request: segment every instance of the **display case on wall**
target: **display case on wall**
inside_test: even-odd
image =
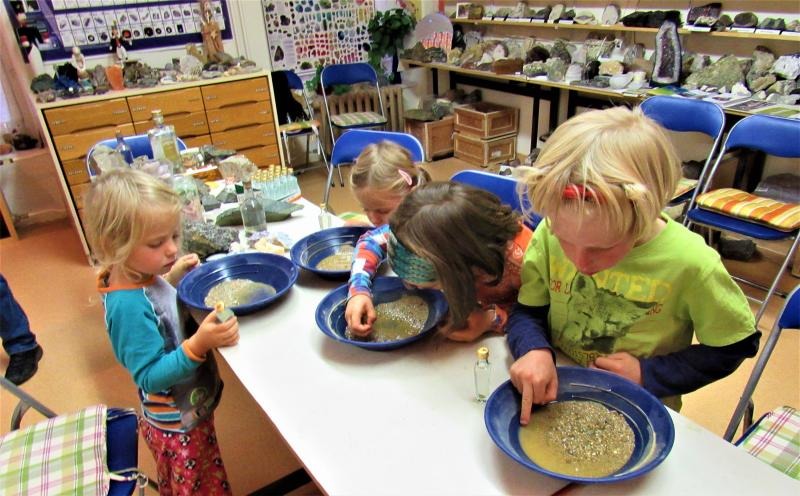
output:
[[[130,42],[130,51],[175,46],[202,42],[201,30],[204,20],[200,2],[196,1],[160,0],[3,0],[14,28],[19,29],[18,14],[22,13],[26,15],[28,26],[33,27],[42,35],[38,45],[44,61],[70,59],[72,47],[78,46],[84,55],[108,54],[112,36],[112,26],[116,26],[120,34]],[[219,27],[222,39],[232,39],[232,32],[226,0],[208,0],[213,19]]]

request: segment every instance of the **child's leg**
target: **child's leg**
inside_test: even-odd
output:
[[[212,416],[187,433],[173,433],[160,430],[152,426],[144,420],[140,420],[140,429],[144,438],[154,455],[158,466],[159,490],[161,495],[181,494],[232,495],[220,454]]]

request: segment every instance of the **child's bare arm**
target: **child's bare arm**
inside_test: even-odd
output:
[[[221,323],[219,322],[216,311],[212,311],[203,321],[194,335],[186,340],[186,345],[194,356],[193,358],[203,359],[209,350],[216,348],[227,346],[232,346],[238,343],[239,335],[239,329],[238,320],[235,316]]]
[[[185,255],[179,258],[178,259],[168,273],[163,276],[172,286],[177,287],[180,281],[186,274],[197,266],[200,262],[198,255],[192,253],[192,254]]]

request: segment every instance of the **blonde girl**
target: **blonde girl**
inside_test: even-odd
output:
[[[393,215],[389,225],[377,228],[364,235],[357,245],[350,281],[350,296],[345,313],[349,327],[355,334],[368,335],[376,318],[370,287],[376,264],[388,253],[390,266],[406,283],[414,286],[441,289],[447,298],[450,312],[449,324],[443,331],[449,339],[471,342],[487,332],[503,332],[508,312],[515,301],[520,284],[520,269],[523,254],[532,234],[510,207],[502,204],[497,197],[486,191],[462,184],[446,182],[433,182],[418,188],[404,198]]]
[[[160,180],[143,172],[129,169],[118,169],[102,174],[92,186],[86,200],[86,230],[93,253],[101,268],[98,278],[98,289],[103,299],[106,324],[116,358],[131,374],[138,387],[142,411],[140,430],[157,463],[160,494],[231,494],[216,438],[212,413],[220,400],[222,387],[212,352],[215,347],[235,345],[238,340],[238,321],[234,318],[219,324],[213,311],[198,327],[185,311],[178,308],[175,287],[183,276],[200,262],[195,254],[178,257],[181,223],[181,204],[179,196]]]
[[[513,383],[522,394],[521,424],[528,422],[532,405],[554,401],[558,385],[552,350],[556,346],[578,364],[614,372],[643,386],[673,409],[680,409],[680,396],[732,373],[745,358],[756,354],[759,333],[755,331],[753,315],[743,294],[722,265],[719,255],[705,244],[703,239],[660,212],[672,196],[680,175],[680,161],[662,129],[639,110],[619,107],[580,114],[558,127],[548,141],[525,182],[533,210],[544,217],[525,255],[518,303],[508,320],[507,335],[512,353],[517,360],[509,369]]]
[[[352,167],[350,178],[350,184],[356,198],[372,226],[380,226],[388,223],[389,217],[405,196],[417,187],[431,181],[427,171],[415,164],[408,150],[394,142],[385,141],[375,144],[371,144],[364,148]]]

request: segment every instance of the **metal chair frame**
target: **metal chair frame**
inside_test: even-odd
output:
[[[317,148],[326,169],[330,170],[330,165],[322,145],[322,141],[319,129],[319,122],[314,120],[314,116],[313,107],[310,102],[303,83],[299,76],[291,70],[275,71],[276,72],[284,72],[287,80],[288,85],[291,90],[299,90],[302,94],[304,104],[304,108],[309,118],[308,126],[300,129],[292,130],[281,129],[282,125],[278,127],[281,137],[281,143],[285,151],[287,164],[291,164],[291,155],[288,140],[290,138],[302,136],[306,136],[306,165],[308,165],[310,160],[310,138],[313,134],[317,140]]]
[[[502,203],[509,205],[513,210],[526,215],[525,222],[528,227],[534,230],[543,218],[537,214],[532,212],[527,194],[517,180],[513,178],[483,171],[471,170],[463,170],[455,173],[451,178],[451,181],[463,183],[483,189],[492,193],[499,197]]]
[[[106,441],[107,449],[107,463],[109,470],[126,475],[136,475],[136,479],[128,480],[110,480],[109,496],[132,494],[138,486],[141,490],[145,484],[157,491],[158,485],[136,469],[138,452],[138,422],[135,414],[131,409],[108,408]],[[0,389],[5,389],[18,399],[13,412],[11,420],[10,430],[14,431],[20,428],[23,417],[28,410],[32,408],[48,419],[59,416],[25,391],[3,377],[0,377]]]
[[[328,126],[331,134],[331,140],[334,145],[337,140],[334,128],[344,130],[380,127],[385,129],[386,123],[386,113],[376,72],[370,65],[363,62],[344,64],[335,64],[324,67],[321,73],[321,85]],[[368,83],[374,86],[377,93],[380,109],[380,113],[385,122],[379,124],[373,123],[359,124],[348,126],[337,126],[332,121],[327,94],[329,89],[336,85],[351,85],[359,83]]]
[[[418,139],[411,134],[396,132],[358,129],[354,129],[344,133],[334,144],[331,154],[331,166],[329,170],[323,198],[323,204],[328,205],[330,190],[333,185],[333,169],[338,168],[340,180],[342,185],[341,165],[347,163],[353,163],[367,145],[388,141],[396,143],[407,149],[415,162],[424,162],[424,148]]]
[[[800,329],[800,284],[788,295],[783,307],[777,316],[774,324],[761,353],[758,357],[729,423],[723,436],[725,440],[731,442],[739,425],[744,420],[743,432],[747,430],[753,423],[754,406],[752,396],[781,334],[784,329]]]
[[[149,137],[144,133],[139,135],[125,136],[124,138],[127,145],[129,146],[134,157],[141,156],[146,156],[153,159],[152,148],[149,141]],[[96,147],[101,146],[105,146],[114,149],[117,143],[116,138],[110,138],[101,141],[92,146],[86,156],[86,167],[91,177],[92,171],[90,167],[90,160]],[[181,151],[187,148],[185,142],[181,139],[177,137],[178,150]]]
[[[725,113],[720,106],[712,102],[669,96],[653,96],[641,103],[640,109],[649,117],[668,130],[678,132],[697,132],[705,134],[711,138],[712,144],[700,173],[697,184],[691,191],[691,196],[683,212],[688,212],[694,205],[698,193],[703,185],[711,163],[714,159],[721,142],[725,126]],[[681,203],[689,197],[689,191],[674,200],[671,204]],[[685,215],[683,221],[684,225],[688,224],[688,219]]]
[[[765,115],[750,115],[736,123],[730,131],[708,174],[700,193],[708,191],[713,178],[720,166],[726,153],[737,148],[744,148],[756,150],[779,157],[800,158],[800,121]],[[797,229],[790,232],[777,230],[749,220],[741,219],[699,208],[695,206],[687,211],[687,226],[694,224],[702,225],[713,229],[734,232],[752,238],[763,240],[781,240],[795,238],[770,286],[756,314],[755,319],[757,325],[777,287],[797,248],[800,240]],[[756,287],[761,287],[753,282],[739,278],[735,279]]]

